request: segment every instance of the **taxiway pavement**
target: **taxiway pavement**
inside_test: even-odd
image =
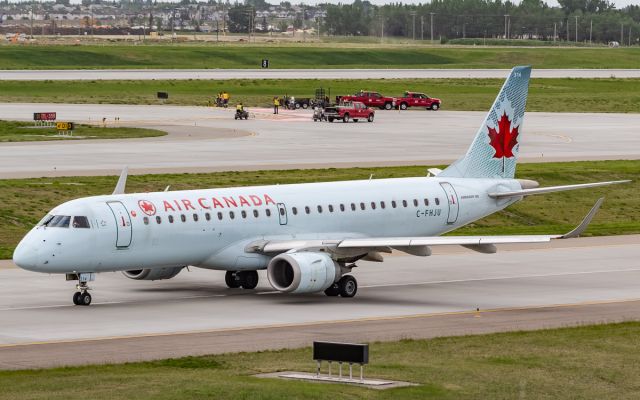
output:
[[[222,272],[193,269],[181,273],[173,280],[151,282],[129,280],[118,273],[100,274],[93,286],[94,304],[88,307],[72,306],[73,282],[65,282],[62,276],[36,274],[9,267],[0,269],[0,367],[8,369],[140,360],[198,354],[269,349],[309,345],[313,339],[342,340],[393,340],[401,338],[543,328],[588,323],[608,322],[639,318],[640,235],[563,240],[550,244],[502,246],[497,254],[484,255],[457,248],[438,249],[431,258],[392,255],[383,264],[363,263],[354,273],[360,284],[359,294],[354,299],[328,298],[322,294],[292,295],[273,292],[263,273],[257,290],[226,289]]]
[[[496,78],[504,79],[509,74],[510,69],[140,69],[96,70],[86,69],[84,70],[0,70],[0,80],[146,80],[178,80],[201,79],[212,80],[235,79],[393,79]],[[640,78],[640,69],[533,69],[531,78]]]
[[[104,117],[108,126],[113,126],[117,116],[121,126],[155,127],[170,132],[169,136],[156,138],[117,140],[98,140],[0,143],[0,178],[116,174],[127,164],[133,173],[198,172],[225,170],[242,170],[395,165],[432,165],[450,163],[465,153],[486,112],[423,111],[377,111],[374,123],[312,122],[310,110],[284,111],[275,117],[268,109],[249,109],[253,117],[247,121],[234,121],[233,111],[201,107],[62,104],[28,104],[0,103],[0,119],[31,120],[34,112],[57,112],[59,120],[93,123],[101,123]],[[521,143],[520,161],[535,162],[577,160],[640,159],[640,114],[556,113],[530,113],[526,115]],[[607,140],[611,132],[615,132],[615,140]]]

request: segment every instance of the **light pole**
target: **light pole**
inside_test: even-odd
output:
[[[424,39],[424,16],[421,15],[420,21],[421,23],[421,41],[425,40]]]
[[[576,45],[578,42],[578,16],[575,16],[575,22],[576,20],[575,29],[575,39]]]
[[[415,42],[415,25],[416,11],[411,11],[410,14],[412,17],[412,22],[413,26],[412,33],[413,39]]]
[[[434,13],[432,12],[430,12],[430,36],[431,44],[433,44],[434,28]]]
[[[508,39],[508,28],[507,21],[510,15],[506,14],[504,16],[505,20],[504,21],[504,35],[505,39]]]

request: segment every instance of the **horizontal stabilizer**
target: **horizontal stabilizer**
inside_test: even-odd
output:
[[[488,196],[496,199],[512,197],[516,197],[556,192],[580,189],[597,187],[632,182],[629,180],[621,180],[619,181],[612,181],[592,183],[548,187],[510,191],[488,193]]]

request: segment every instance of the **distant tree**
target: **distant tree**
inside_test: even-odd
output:
[[[255,10],[251,7],[243,5],[236,4],[228,10],[228,27],[229,31],[233,33],[248,32],[250,27],[250,23],[252,15],[255,16]]]

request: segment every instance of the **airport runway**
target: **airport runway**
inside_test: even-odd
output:
[[[63,277],[34,274],[0,264],[0,368],[9,369],[140,360],[199,354],[305,346],[315,339],[360,341],[387,340],[522,329],[535,329],[589,323],[599,323],[640,318],[640,268],[636,261],[640,256],[640,235],[555,241],[551,244],[502,246],[497,254],[483,255],[459,248],[436,249],[434,256],[427,258],[392,255],[382,264],[363,262],[355,273],[361,288],[354,299],[329,298],[321,294],[295,296],[273,292],[262,273],[257,290],[226,289],[222,272],[191,269],[168,281],[146,282],[129,280],[118,273],[100,274],[93,286],[94,304],[88,307],[72,306],[73,282],[65,282]]]
[[[177,80],[200,79],[214,80],[233,79],[376,79],[419,79],[468,78],[495,78],[504,79],[509,73],[509,69],[133,69],[111,70],[0,70],[0,80],[154,80]],[[533,69],[531,78],[640,78],[640,69]]]
[[[203,107],[51,104],[24,104],[0,103],[0,119],[31,120],[33,112],[57,112],[59,120],[95,123],[105,117],[110,125],[117,116],[123,126],[155,127],[171,132],[168,137],[122,140],[90,140],[66,142],[29,142],[0,144],[0,178],[24,177],[116,174],[127,164],[132,173],[191,172],[329,167],[401,165],[432,165],[450,163],[465,153],[486,112],[423,111],[377,111],[375,123],[312,122],[310,110],[284,111],[276,117],[267,109],[251,109],[252,117],[249,121],[234,121],[232,110],[222,110]],[[539,162],[573,160],[640,159],[640,114],[552,113],[527,113],[521,143],[521,161]],[[611,132],[615,132],[615,140],[610,140]]]

